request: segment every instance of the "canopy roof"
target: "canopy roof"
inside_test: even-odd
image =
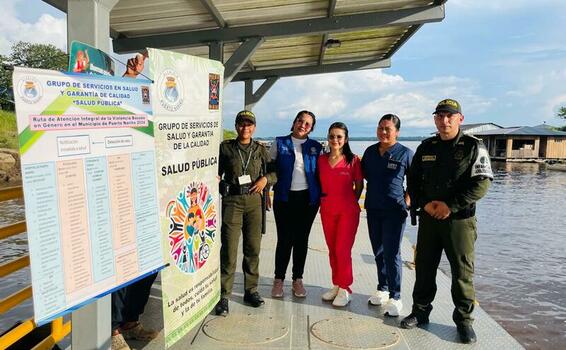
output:
[[[532,136],[566,136],[566,132],[561,131],[557,130],[553,130],[543,126],[543,127],[538,126],[534,127],[526,126],[520,126],[516,127],[511,127],[498,129],[488,130],[480,132],[474,133],[474,135],[479,136],[499,135]]]
[[[147,47],[162,48],[203,57],[209,57],[223,61],[227,67],[225,76],[233,81],[250,80],[329,72],[388,67],[392,56],[424,23],[441,21],[444,17],[444,0],[154,0],[150,1],[120,0],[110,12],[110,35],[114,40],[114,51],[120,53],[140,51]],[[66,13],[67,0],[43,0]]]

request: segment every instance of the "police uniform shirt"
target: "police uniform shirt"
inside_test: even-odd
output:
[[[417,205],[422,208],[429,202],[433,200],[445,201],[453,214],[465,209],[473,209],[476,201],[484,196],[493,177],[488,153],[481,140],[469,135],[464,134],[460,131],[454,139],[445,141],[438,136],[424,140],[417,150],[415,154],[408,179],[409,192],[412,200],[417,200]]]
[[[224,180],[231,185],[239,185],[238,178],[244,175],[249,175],[251,179],[252,183],[258,180],[261,176],[265,175],[270,185],[276,182],[276,176],[270,163],[270,157],[265,147],[257,142],[252,140],[249,144],[242,144],[236,140],[228,140],[221,143],[220,148],[219,166],[218,171],[220,176],[224,175]],[[264,166],[268,172],[264,175]]]

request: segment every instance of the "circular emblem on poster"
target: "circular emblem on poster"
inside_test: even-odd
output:
[[[26,76],[19,80],[17,87],[17,91],[20,98],[26,103],[33,104],[40,100],[43,94],[43,89],[41,85],[37,79],[31,76]]]
[[[176,199],[169,202],[167,206],[166,213],[169,220],[169,232],[168,237],[170,249],[170,254],[178,269],[184,273],[191,274],[197,271],[206,264],[216,240],[217,221],[216,216],[217,215],[215,206],[213,202],[213,198],[207,186],[203,183],[194,182],[187,186],[178,194]]]
[[[177,74],[171,69],[167,69],[162,72],[158,80],[158,84],[159,100],[162,107],[167,110],[173,112],[177,111],[181,107],[183,103],[183,84],[181,80]]]

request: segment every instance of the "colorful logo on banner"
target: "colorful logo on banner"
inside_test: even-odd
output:
[[[198,183],[194,182],[187,186],[183,191],[179,193],[176,199],[169,202],[167,208],[166,213],[170,222],[169,227],[169,237],[170,253],[178,269],[185,273],[190,274],[197,271],[206,264],[216,238],[217,215],[212,196],[207,186],[203,183]]]
[[[23,101],[27,103],[32,104],[36,103],[42,97],[43,93],[43,89],[41,85],[37,79],[30,76],[26,76],[18,81],[17,87],[17,91],[20,97]]]
[[[158,80],[158,86],[159,98],[161,106],[165,109],[171,112],[175,112],[182,106],[183,102],[183,85],[181,80],[177,74],[171,69],[168,69],[163,71]]]
[[[209,109],[212,110],[218,110],[219,108],[219,104],[220,82],[220,76],[221,75],[209,73]]]

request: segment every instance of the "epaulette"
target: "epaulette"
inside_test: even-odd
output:
[[[265,147],[265,145],[259,141],[255,140],[253,140],[254,144],[261,146],[261,147]]]
[[[227,139],[229,140],[225,140],[221,142],[221,146],[223,145],[227,146],[234,143],[234,142],[238,142],[237,141],[236,139]]]
[[[477,143],[479,143],[483,144],[483,140],[482,139],[472,135],[468,134],[463,134],[463,138],[468,137]]]
[[[438,139],[438,135],[434,135],[436,136],[432,136],[428,138],[422,140],[421,142],[422,144],[429,143]]]

